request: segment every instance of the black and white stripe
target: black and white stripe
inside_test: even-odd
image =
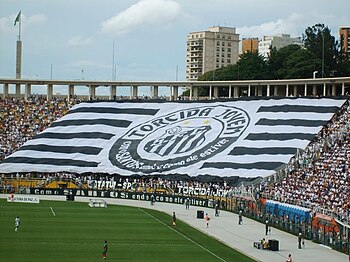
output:
[[[127,133],[131,129],[156,118],[183,109],[212,105],[220,105],[231,106],[244,110],[249,115],[250,121],[249,125],[233,144],[228,145],[224,151],[203,161],[194,162],[190,165],[161,173],[166,174],[187,174],[193,176],[204,174],[209,174],[221,176],[237,176],[252,177],[269,175],[286,164],[298,149],[304,149],[345,101],[344,99],[316,98],[283,98],[281,99],[267,99],[243,101],[177,103],[173,102],[152,103],[110,102],[82,103],[73,107],[66,115],[52,124],[48,129],[34,137],[17,151],[0,163],[0,172],[6,173],[27,172],[57,172],[62,171],[80,173],[90,172],[105,173],[132,174],[132,172],[120,169],[110,163],[108,153],[115,141]],[[148,154],[158,160],[171,153],[180,154],[186,154],[188,148],[199,146],[206,142],[206,137],[199,132],[194,134],[189,131],[184,139],[180,139],[182,134],[161,138],[154,137],[154,141],[144,144],[148,150]]]
[[[96,161],[101,152],[115,135],[121,132],[125,132],[132,123],[131,119],[136,117],[149,117],[155,115],[159,109],[137,107],[119,108],[119,104],[115,103],[103,102],[101,103],[81,103],[72,108],[66,115],[51,124],[50,128],[39,134],[29,141],[10,157],[4,160],[2,166],[9,164],[20,169],[18,172],[23,172],[28,169],[40,172],[50,172],[66,170],[81,173],[74,168],[96,168],[101,161]]]
[[[256,123],[249,127],[244,137],[237,141],[236,146],[228,152],[230,161],[218,161],[216,157],[203,164],[201,169],[213,172],[217,170],[229,171],[231,175],[245,176],[249,177],[254,176],[270,174],[279,169],[288,163],[291,157],[295,155],[298,149],[303,149],[314,139],[316,134],[327,124],[333,115],[345,101],[343,100],[321,99],[279,99],[281,100],[262,101],[260,106],[257,107],[256,114],[252,116]],[[264,102],[271,103],[270,105],[264,105]],[[251,103],[251,100],[246,103]]]

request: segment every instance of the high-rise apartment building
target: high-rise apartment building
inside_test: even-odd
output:
[[[349,60],[350,56],[350,26],[341,26],[339,30],[341,44],[342,44],[343,51]]]
[[[197,80],[199,76],[206,72],[220,68],[237,62],[239,54],[239,34],[236,34],[236,28],[216,26],[215,27],[211,27],[206,31],[193,32],[189,33],[187,40],[187,47],[186,80]]]
[[[259,43],[259,54],[267,58],[270,52],[270,47],[275,48],[278,50],[283,47],[293,44],[303,45],[300,37],[291,38],[289,34],[280,34],[282,35],[270,36],[263,36],[263,38]]]
[[[258,38],[243,38],[242,41],[242,52],[243,54],[247,52],[257,52],[258,50],[258,45],[259,41]]]

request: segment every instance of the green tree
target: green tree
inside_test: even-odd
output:
[[[271,79],[283,79],[287,78],[288,71],[289,69],[287,65],[287,61],[290,55],[302,48],[298,45],[289,45],[277,50],[276,48],[272,48],[269,55],[268,60],[268,65]]]
[[[315,24],[314,26],[306,28],[305,33],[303,36],[303,42],[306,49],[312,52],[315,56],[321,60],[321,68],[318,70],[322,78],[323,77],[327,77],[334,76],[337,74],[339,55],[340,57],[339,47],[339,43],[335,39],[335,37],[331,35],[331,31],[328,27],[323,24]]]
[[[346,59],[341,59],[337,65],[337,68],[335,72],[335,76],[342,77],[350,76],[350,61]]]
[[[308,50],[300,48],[301,49],[297,50],[291,54],[290,55],[286,61],[286,68],[289,68],[285,72],[284,78],[289,79],[293,79],[310,78],[313,76],[313,72],[317,70],[321,64],[321,60],[315,57],[313,53],[312,53]]]
[[[236,64],[223,67],[213,71],[209,71],[202,75],[197,79],[200,81],[227,81],[232,80],[269,79],[269,73],[267,63],[263,56],[259,55],[258,52],[248,52],[241,55],[240,56],[239,60]],[[209,89],[199,88],[198,92],[199,96],[209,96]],[[228,96],[228,88],[220,88],[219,96]],[[189,89],[184,92],[185,97],[189,95]]]
[[[267,62],[262,55],[261,55],[257,52],[247,52],[243,54],[240,57],[239,61],[236,63],[237,67],[237,75],[239,80],[252,80],[265,79],[269,79],[269,71],[268,67]]]
[[[223,67],[213,71],[209,71],[204,74],[197,79],[200,81],[213,81],[236,80],[263,79],[267,79],[268,71],[267,63],[264,58],[264,57],[260,55],[256,52],[247,52],[239,56],[240,57],[238,61],[235,65],[230,65],[226,67]]]
[[[277,49],[275,47],[273,48],[270,47],[270,52],[268,56],[267,63],[270,73],[270,78],[273,79],[281,79],[277,72],[279,69],[283,67],[283,65],[284,61],[281,59],[279,57]]]
[[[200,76],[199,76],[198,80],[201,81],[219,81],[232,80],[236,80],[236,78],[234,76],[235,69],[235,65],[230,65],[228,66],[219,68],[219,69],[209,71]]]
[[[321,64],[321,60],[315,57],[315,56],[312,52],[305,49],[298,45],[293,44],[280,48],[282,49],[277,50],[274,48],[272,49],[268,58],[268,64],[270,75],[273,79],[280,79],[303,78],[308,78],[312,77],[312,73],[318,69]]]

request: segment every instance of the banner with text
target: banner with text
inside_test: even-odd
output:
[[[30,172],[41,172],[104,173],[125,175],[182,174],[193,176],[203,175],[253,177],[267,176],[284,167],[299,149],[304,149],[315,136],[329,121],[345,100],[333,98],[274,98],[264,99],[260,98],[255,100],[220,101],[210,102],[151,102],[147,103],[133,102],[85,102],[74,106],[66,115],[52,123],[48,128],[28,141],[14,153],[4,159],[0,164],[0,172],[5,173]]]
[[[7,198],[7,202],[13,202],[30,203],[39,203],[40,201],[38,197],[30,195],[19,194],[13,195],[15,194],[10,194]]]
[[[126,199],[137,200],[150,201],[152,195],[154,196],[155,202],[175,203],[180,204],[185,204],[187,196],[166,195],[153,194],[152,193],[132,192],[121,191],[99,190],[75,189],[51,189],[31,188],[29,193],[36,195],[59,195],[85,197],[111,198]],[[196,198],[190,197],[190,205],[197,206],[208,207],[209,200],[207,199]]]

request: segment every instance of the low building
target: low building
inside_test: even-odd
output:
[[[293,44],[302,45],[302,42],[300,37],[292,37],[291,38],[289,34],[279,34],[281,35],[271,36],[263,36],[263,40],[259,41],[259,45],[258,50],[259,48],[259,54],[260,54],[266,58],[267,58],[270,52],[270,47],[275,48],[278,50],[283,47]]]
[[[242,42],[242,54],[246,53],[247,52],[257,52],[258,50],[259,41],[258,38],[243,38],[241,44]]]

